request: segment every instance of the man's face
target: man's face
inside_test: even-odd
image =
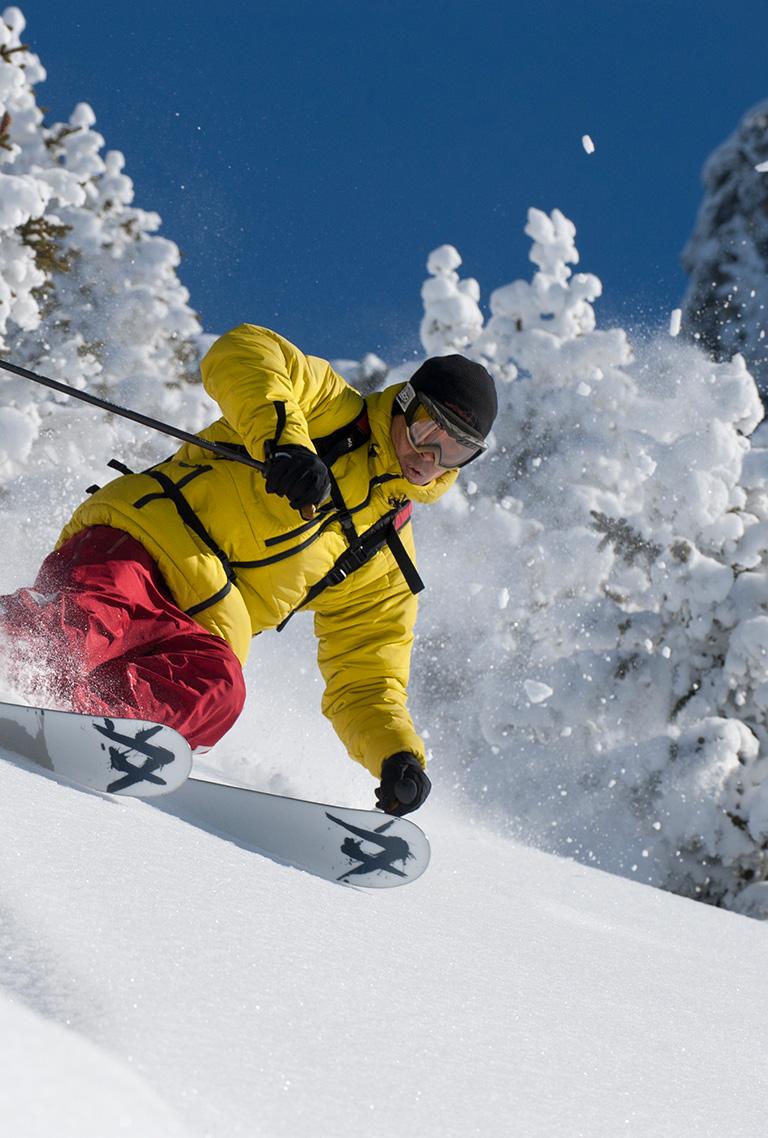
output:
[[[415,449],[410,442],[407,431],[405,417],[401,414],[394,414],[392,418],[391,435],[396,454],[404,477],[412,484],[422,486],[428,484],[447,470],[436,462],[434,452],[426,450],[422,451]]]

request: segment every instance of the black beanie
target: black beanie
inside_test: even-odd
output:
[[[456,416],[484,439],[490,431],[498,410],[497,396],[493,379],[484,366],[457,354],[428,358],[411,377],[410,384],[417,393],[422,393]]]

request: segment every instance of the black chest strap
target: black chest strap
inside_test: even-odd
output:
[[[159,484],[161,491],[154,494],[148,494],[133,503],[135,508],[141,508],[151,501],[163,498],[170,499],[184,523],[207,546],[220,562],[229,583],[236,581],[236,575],[227,556],[206,528],[181,491],[192,480],[210,471],[210,466],[196,467],[176,483],[162,471],[151,469],[144,472]]]
[[[398,525],[394,524],[387,529],[386,542],[412,594],[417,594],[423,590],[425,586],[399,535],[399,530],[405,522]],[[409,518],[412,511],[412,504],[408,502]],[[393,521],[397,522],[397,515]]]
[[[366,405],[363,403],[362,411],[355,420],[347,424],[328,435],[318,438],[313,438],[312,442],[318,455],[329,468],[342,456],[353,451],[366,444],[371,439],[371,432]]]
[[[311,440],[317,452],[329,470],[330,478],[330,496],[345,538],[350,548],[355,547],[359,539],[352,515],[345,501],[332,469],[334,463],[343,456],[365,445],[371,437],[366,404],[357,419],[327,436]]]
[[[398,533],[411,519],[413,506],[409,500],[380,518],[342,553],[328,572],[310,588],[302,601],[277,627],[277,631],[281,631],[295,613],[309,604],[328,587],[341,583],[353,572],[369,562],[385,545],[389,547],[412,593],[416,594],[424,589],[424,584],[406,550]]]

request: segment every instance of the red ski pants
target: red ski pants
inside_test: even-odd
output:
[[[7,635],[12,663],[43,676],[43,682],[61,705],[83,713],[148,719],[169,725],[180,731],[193,748],[211,746],[231,727],[243,708],[245,693],[241,664],[226,641],[210,633],[175,606],[156,564],[141,544],[122,531],[101,525],[83,530],[46,558],[32,589],[24,588],[0,599],[0,627]]]

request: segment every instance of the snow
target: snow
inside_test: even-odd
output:
[[[540,703],[546,700],[554,694],[553,689],[546,684],[528,679],[524,681],[524,689],[527,697],[531,703]]]
[[[56,1134],[58,1138],[96,1138],[116,1134],[130,1138],[182,1138],[190,1132],[178,1119],[175,1110],[167,1105],[162,1096],[131,1070],[130,1065],[53,1018],[49,1013],[43,1015],[11,996],[3,995],[0,999],[3,1033],[0,1043],[0,1058],[3,1074],[0,1084],[0,1113],[8,1132],[19,1137]],[[45,1057],[45,1071],[42,1078],[40,1066],[31,1060],[32,1056]],[[18,951],[18,945],[9,940],[8,948]]]
[[[28,417],[12,407],[0,407],[0,461],[6,458],[18,462],[23,462],[27,459],[36,436],[36,432]]]
[[[411,886],[375,894],[334,886],[274,863],[140,802],[118,801],[72,788],[0,758],[0,797],[8,804],[2,848],[2,1012],[4,1023],[2,1106],[23,1138],[56,1134],[228,1136],[257,1133],[298,1138],[344,1133],[501,1136],[739,1134],[760,1133],[768,1078],[758,1064],[743,1081],[729,1075],[762,1046],[766,997],[765,930],[760,924],[516,845],[457,812],[441,788],[418,818],[431,836],[434,858],[426,876]],[[303,761],[326,764],[327,790],[336,790],[327,753]],[[45,1056],[44,1089],[29,1058],[32,1052]],[[299,778],[303,763],[293,755],[289,769]],[[283,750],[278,714],[273,744]]]

